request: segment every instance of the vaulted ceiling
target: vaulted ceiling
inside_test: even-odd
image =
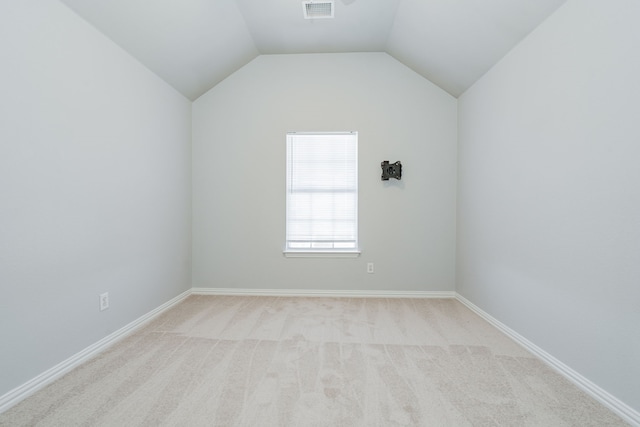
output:
[[[271,54],[344,52],[386,52],[456,97],[469,87],[566,0],[335,0],[335,18],[304,20],[302,0],[60,0],[187,97],[194,100],[258,55]]]

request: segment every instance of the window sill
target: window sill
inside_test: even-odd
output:
[[[284,251],[283,253],[285,257],[290,258],[355,258],[360,256],[360,250],[353,250],[351,251]]]

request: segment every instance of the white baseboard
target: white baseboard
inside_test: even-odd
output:
[[[485,312],[458,293],[454,297],[485,320],[532,353],[541,359],[547,364],[581,389],[632,425],[636,426],[640,426],[640,413],[595,384],[554,357],[519,334]]]
[[[365,291],[355,290],[311,290],[289,289],[246,289],[224,288],[192,288],[192,294],[199,295],[240,296],[267,296],[290,297],[332,297],[371,298],[455,298],[455,292],[451,291],[373,291],[369,290]]]
[[[12,390],[0,397],[0,413],[54,381],[154,318],[183,300],[190,295],[267,296],[293,297],[297,296],[312,297],[392,298],[455,298],[484,319],[535,355],[579,387],[632,425],[640,426],[640,413],[633,409],[537,346],[479,308],[458,293],[451,291],[378,291],[332,290],[250,289],[216,288],[192,288],[139,318],[71,357],[46,371],[24,384]]]
[[[0,397],[0,414],[22,400],[51,383],[62,376],[131,333],[138,328],[181,301],[191,294],[191,290],[188,290],[148,313],[130,323],[60,363],[51,368],[24,384],[8,392]]]

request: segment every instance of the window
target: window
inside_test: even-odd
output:
[[[287,133],[286,184],[286,241],[285,254],[292,256],[307,254],[358,255],[357,223],[358,208],[357,132],[342,132],[340,133]]]

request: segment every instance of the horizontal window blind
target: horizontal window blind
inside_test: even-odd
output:
[[[343,133],[287,133],[286,214],[286,251],[343,251],[356,250],[358,246],[357,233],[358,184],[357,179],[357,132],[347,132]]]

